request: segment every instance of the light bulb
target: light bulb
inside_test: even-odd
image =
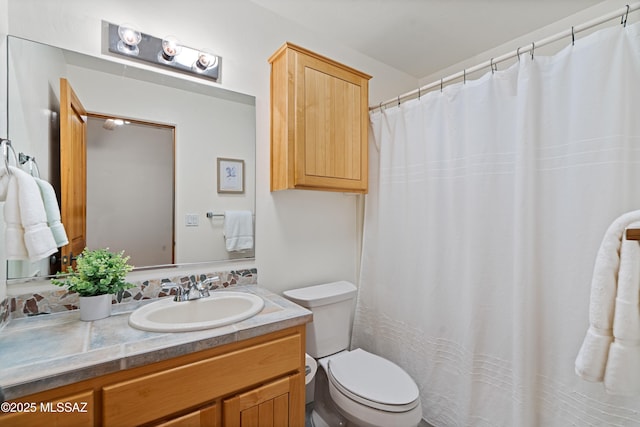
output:
[[[139,53],[138,45],[142,38],[141,34],[133,25],[129,24],[123,24],[118,27],[118,33],[120,40],[117,45],[118,50],[124,53],[135,55]]]
[[[180,43],[176,37],[172,36],[165,36],[162,41],[162,57],[167,61],[172,61],[174,57],[180,54],[182,50]]]
[[[202,71],[206,71],[206,70],[216,66],[217,64],[217,56],[207,50],[202,50],[198,52],[198,57],[194,65],[198,69]]]

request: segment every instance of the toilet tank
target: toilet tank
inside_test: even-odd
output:
[[[344,281],[330,283],[289,290],[283,293],[286,298],[310,310],[313,314],[313,321],[306,325],[306,352],[314,358],[320,358],[349,348],[351,333],[351,324],[355,298],[357,288],[352,283]]]

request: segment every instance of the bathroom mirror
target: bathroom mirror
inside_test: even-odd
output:
[[[8,36],[8,135],[16,151],[36,159],[39,176],[54,185],[60,202],[60,78],[66,79],[74,89],[90,117],[117,118],[171,129],[173,140],[173,157],[159,169],[165,176],[151,192],[172,194],[170,212],[161,212],[169,223],[161,227],[173,230],[173,248],[164,248],[165,258],[131,260],[137,269],[249,258],[254,258],[254,251],[227,252],[223,231],[225,210],[255,211],[255,97],[223,89],[213,84],[150,70],[146,68],[120,61],[94,57],[15,37]],[[110,156],[114,171],[126,164],[138,165],[140,179],[112,180],[110,186],[133,195],[113,207],[97,206],[102,190],[92,188],[88,181],[87,216],[98,210],[134,211],[149,198],[150,190],[135,187],[146,177],[145,169],[160,162],[156,149],[134,147],[135,137],[127,153]],[[217,190],[217,158],[237,159],[244,161],[244,193],[222,193]],[[34,263],[23,261],[8,261],[7,270],[8,280],[45,276],[55,273],[55,258]],[[120,220],[121,227],[105,234],[122,234],[120,228],[142,228],[152,220],[150,212]],[[111,250],[129,250],[125,241],[110,243]],[[171,263],[167,263],[166,252],[171,252]],[[139,238],[143,245],[153,239]],[[87,169],[92,168],[88,158]]]

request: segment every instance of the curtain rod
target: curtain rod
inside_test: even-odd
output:
[[[399,104],[404,101],[414,98],[434,88],[441,87],[445,84],[460,78],[466,78],[466,74],[472,73],[488,67],[495,69],[496,64],[519,56],[529,52],[533,55],[535,49],[550,44],[566,37],[570,37],[574,38],[575,34],[589,29],[611,20],[618,18],[622,19],[621,24],[626,25],[628,13],[635,11],[640,9],[640,1],[614,11],[595,19],[543,39],[502,55],[446,77],[399,96],[369,107],[369,112],[393,104]]]

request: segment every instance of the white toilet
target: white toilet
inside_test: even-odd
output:
[[[361,349],[348,350],[351,336],[351,325],[356,289],[354,285],[344,281],[285,291],[283,296],[313,312],[313,322],[307,324],[306,352],[317,361],[318,367],[314,381],[307,381],[307,402],[314,400],[312,418],[315,427],[350,425],[366,427],[401,427],[418,426],[422,413],[418,387],[409,375],[401,368],[390,361]]]

